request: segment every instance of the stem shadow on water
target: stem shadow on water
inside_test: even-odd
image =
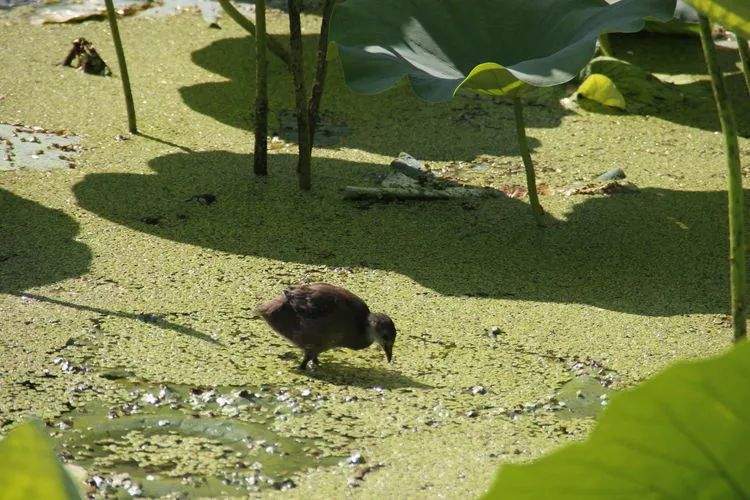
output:
[[[106,316],[113,316],[132,320],[151,325],[157,326],[163,329],[172,331],[214,344],[221,345],[219,341],[207,335],[192,328],[172,322],[157,314],[139,313],[131,313],[106,309],[78,304],[66,301],[43,296],[27,292],[22,294],[23,297],[27,297],[37,301],[49,303],[71,308],[78,310],[92,312]]]

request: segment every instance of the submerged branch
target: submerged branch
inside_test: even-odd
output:
[[[441,189],[437,189],[422,187],[374,187],[346,186],[343,190],[343,199],[355,200],[397,201],[404,200],[439,200],[504,197],[501,192],[491,189],[456,187]]]

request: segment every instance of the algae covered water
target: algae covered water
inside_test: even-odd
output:
[[[645,34],[612,38],[617,53],[653,76],[650,82],[681,98],[678,105],[643,102],[636,113],[606,114],[562,107],[559,100],[576,89],[555,88],[525,110],[544,206],[556,222],[543,232],[529,222],[527,203],[513,196],[458,202],[354,204],[341,198],[345,186],[371,184],[387,176],[390,161],[406,150],[435,174],[471,186],[501,190],[524,184],[509,105],[459,98],[449,104],[425,105],[404,88],[370,97],[347,91],[338,62],[332,58],[322,107],[330,135],[314,149],[315,188],[308,196],[296,192],[296,149],[286,141],[269,155],[269,178],[252,179],[253,44],[246,32],[224,17],[212,28],[197,11],[148,19],[150,8],[119,20],[143,134],[128,136],[119,78],[94,76],[56,65],[79,36],[91,41],[114,72],[116,59],[107,24],[101,20],[38,26],[28,21],[41,5],[3,9],[0,33],[6,71],[0,72],[0,124],[19,136],[0,148],[14,153],[0,172],[0,435],[34,414],[46,422],[64,460],[78,471],[93,495],[285,496],[339,498],[353,493],[369,498],[471,498],[482,494],[501,464],[530,461],[566,443],[585,439],[613,391],[631,387],[679,359],[709,356],[728,347],[724,171],[721,139],[700,48],[695,39]],[[316,373],[298,373],[299,353],[251,315],[254,307],[294,283],[324,281],[345,287],[393,318],[399,331],[391,366],[376,349],[326,352]],[[294,108],[293,88],[283,63],[269,59],[269,98],[280,136],[294,139],[294,125],[283,111]],[[750,99],[733,54],[720,55],[743,135],[750,136]],[[570,193],[565,189],[617,168],[638,188],[631,193]],[[269,32],[282,39],[288,32],[288,17],[274,8],[268,13]],[[306,51],[315,53],[319,16],[303,15]],[[61,154],[72,161],[45,170],[28,168],[22,158],[57,160]],[[73,151],[59,152],[52,131],[69,130]]]
[[[89,472],[88,486],[92,493],[105,495],[120,491],[136,496],[157,497],[174,494],[188,494],[192,496],[233,496],[266,489],[286,490],[296,487],[294,476],[316,467],[334,465],[344,458],[327,455],[320,447],[323,443],[283,436],[272,430],[272,420],[314,410],[321,401],[311,397],[310,390],[296,393],[287,389],[258,388],[254,391],[227,387],[210,389],[190,388],[183,386],[147,386],[125,382],[130,399],[113,405],[96,399],[66,414],[56,425],[55,435],[62,457]]]

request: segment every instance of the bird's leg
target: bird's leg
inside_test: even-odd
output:
[[[314,360],[314,355],[311,353],[305,350],[303,359],[301,363],[298,367],[298,369],[304,371],[307,367],[310,361]]]

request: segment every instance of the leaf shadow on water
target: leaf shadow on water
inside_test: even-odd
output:
[[[261,182],[253,181],[245,166],[251,165],[251,156],[222,151],[189,154],[176,153],[154,158],[149,164],[157,174],[91,173],[73,188],[80,205],[99,216],[150,235],[239,255],[251,255],[283,261],[338,267],[358,266],[398,272],[443,295],[505,298],[560,303],[579,303],[635,314],[659,316],[699,313],[725,313],[727,309],[726,206],[725,193],[645,188],[638,193],[589,198],[573,208],[566,218],[541,231],[533,224],[527,203],[509,198],[486,200],[467,210],[458,201],[360,206],[341,200],[340,188],[348,184],[361,184],[365,177],[384,170],[384,166],[315,158],[316,186],[312,193],[300,193],[293,187],[296,156],[278,154],[270,156],[271,177]],[[208,207],[184,202],[197,192],[213,192],[219,200]],[[181,224],[145,224],[141,219],[157,214]]]
[[[151,324],[177,333],[191,336],[213,343],[218,343],[215,339],[191,328],[174,323],[157,316],[117,311],[82,305],[29,292],[25,290],[81,276],[88,272],[92,261],[92,253],[88,246],[76,240],[80,225],[64,212],[49,208],[0,188],[0,293],[7,294],[109,316],[115,316]]]
[[[337,129],[342,122],[347,132],[330,146],[321,132],[316,135],[316,146],[330,148],[347,147],[392,156],[405,151],[423,160],[470,160],[481,154],[518,156],[511,102],[498,103],[475,95],[461,96],[448,103],[437,104],[420,101],[405,83],[387,92],[374,96],[360,96],[347,89],[335,51],[329,51],[329,70],[321,106],[321,116],[331,116],[332,126]],[[225,77],[227,81],[212,81],[179,88],[179,92],[184,102],[193,110],[232,127],[250,131],[254,126],[251,105],[255,93],[254,44],[248,37],[221,39],[191,54],[194,63],[210,72]],[[295,142],[295,134],[285,134],[277,113],[289,113],[294,106],[291,78],[283,64],[276,57],[269,57],[269,133],[282,136],[288,142]],[[569,112],[557,106],[528,106],[525,115],[527,128],[557,127]],[[317,37],[308,34],[304,39],[307,68],[313,68]],[[532,150],[540,145],[539,139],[528,137],[529,145]],[[276,36],[278,42],[287,43],[285,36]]]
[[[653,98],[653,102],[649,104],[629,103],[629,109],[632,113],[659,118],[674,123],[710,131],[721,131],[720,124],[699,38],[695,36],[680,36],[649,33],[621,34],[611,37],[616,56],[652,74],[685,75],[689,78],[695,75],[701,76],[703,80],[684,83],[668,83],[657,80],[644,82],[644,88],[652,88],[655,94],[661,92],[663,96]],[[750,101],[745,80],[739,68],[739,55],[737,50],[722,50],[718,52],[720,64],[724,72],[726,87],[733,101],[733,109],[737,118],[738,136],[750,138]],[[623,114],[610,108],[590,103],[582,107],[590,111],[606,114]],[[626,100],[630,97],[626,89],[622,89]]]
[[[59,210],[51,209],[31,200],[16,195],[0,187],[0,293],[18,294],[30,288],[41,286],[76,277],[88,272],[92,259],[92,253],[88,247],[75,239],[79,231],[79,224],[71,217]]]
[[[641,32],[632,34],[618,34],[610,35],[610,40],[617,57],[636,65],[649,72],[674,75],[683,74],[706,75],[707,83],[709,82],[699,36],[695,35],[678,35],[647,32]],[[724,72],[738,70],[736,64],[739,58],[738,50],[718,49],[719,62]]]

